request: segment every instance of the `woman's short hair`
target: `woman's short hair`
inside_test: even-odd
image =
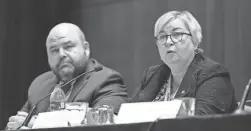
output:
[[[195,45],[196,44],[198,48],[200,44],[202,39],[202,32],[201,27],[198,22],[193,16],[192,14],[187,11],[171,11],[164,14],[156,21],[154,31],[154,36],[156,37],[165,25],[172,21],[172,20],[179,19],[184,21],[184,23],[190,32],[192,36],[192,39]]]

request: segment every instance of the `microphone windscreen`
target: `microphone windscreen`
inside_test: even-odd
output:
[[[102,66],[98,65],[99,66],[95,66],[94,69],[96,72],[100,71],[104,68]]]

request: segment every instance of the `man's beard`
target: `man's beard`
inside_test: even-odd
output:
[[[60,64],[57,64],[56,68],[52,68],[52,70],[59,80],[60,79],[62,81],[66,82],[72,79],[81,73],[85,71],[86,61],[83,63],[79,63],[77,64],[72,62],[74,61],[70,60],[61,60],[63,61],[58,63]]]
[[[64,67],[60,69],[52,68],[52,70],[59,80],[60,79],[61,81],[65,81],[65,82],[73,78],[74,76],[75,68],[72,64],[71,67]],[[66,65],[69,66],[71,65]]]

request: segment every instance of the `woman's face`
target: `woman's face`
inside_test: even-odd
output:
[[[157,36],[157,41],[156,41],[161,59],[164,63],[168,65],[175,64],[183,64],[187,62],[190,59],[194,57],[194,53],[195,47],[192,41],[192,37],[187,27],[185,26],[184,21],[183,21],[179,19],[174,19],[167,24],[163,26],[162,30],[160,32]],[[158,43],[158,39],[163,39],[164,37],[165,43],[163,40],[161,45],[159,41]],[[171,36],[165,36],[167,35],[173,35]],[[172,40],[171,38],[172,36]]]

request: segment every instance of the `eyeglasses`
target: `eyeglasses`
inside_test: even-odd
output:
[[[190,33],[176,32],[174,33],[173,33],[169,35],[160,35],[156,37],[155,37],[157,44],[161,45],[165,45],[163,44],[167,43],[168,37],[170,36],[171,41],[174,43],[180,42],[182,40],[183,36],[183,35],[187,35],[192,36]],[[170,45],[169,43],[168,45]]]

